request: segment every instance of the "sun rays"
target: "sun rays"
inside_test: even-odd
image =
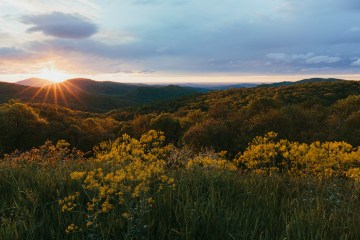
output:
[[[36,76],[43,79],[46,79],[52,82],[57,83],[65,81],[67,79],[71,78],[71,75],[65,73],[61,71],[54,69],[56,68],[50,67],[52,68],[43,68],[39,74]]]
[[[52,67],[42,69],[39,74],[36,75],[36,77],[48,80],[51,82],[44,82],[43,86],[37,87],[27,87],[17,94],[31,94],[29,102],[43,103],[47,103],[69,107],[69,102],[76,102],[82,106],[81,95],[84,92],[70,81],[65,81],[73,76],[67,74]]]

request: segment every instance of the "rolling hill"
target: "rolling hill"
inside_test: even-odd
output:
[[[182,83],[184,84],[179,84],[179,86],[183,86],[201,89],[205,90],[204,92],[208,91],[221,90],[226,90],[236,88],[249,88],[258,86],[261,83],[240,83],[236,84],[222,83]]]
[[[312,78],[284,84],[289,82],[281,82],[272,84],[265,84],[249,88],[234,88],[223,90],[212,91],[205,94],[186,97],[175,101],[171,100],[158,104],[156,103],[138,107],[137,110],[142,113],[159,112],[168,112],[187,111],[193,109],[199,109],[206,112],[209,108],[215,108],[217,104],[219,108],[226,108],[234,110],[246,105],[253,100],[259,98],[270,98],[275,99],[285,104],[301,104],[310,106],[315,104],[322,105],[329,105],[341,99],[351,95],[360,95],[360,81],[355,81],[335,79]]]
[[[55,104],[83,111],[104,112],[123,108],[144,106],[141,111],[147,112],[152,111],[166,111],[173,112],[180,108],[193,108],[197,106],[202,109],[207,108],[214,102],[221,102],[227,106],[233,106],[241,102],[245,103],[257,96],[268,96],[272,92],[266,89],[272,89],[282,98],[286,97],[286,101],[295,103],[300,101],[313,102],[315,97],[314,92],[326,92],[329,86],[334,87],[341,85],[342,90],[346,89],[354,93],[358,91],[358,82],[344,80],[332,78],[327,79],[319,78],[306,79],[294,82],[281,82],[269,84],[254,85],[248,84],[249,85],[237,84],[231,85],[231,89],[214,91],[214,88],[205,89],[206,85],[190,85],[194,87],[171,85],[159,85],[129,84],[106,81],[100,82],[89,79],[82,78],[70,79],[64,82],[55,84],[43,79],[31,78],[12,84],[13,83],[0,82],[0,103],[14,98],[19,99],[25,102]],[[322,102],[328,101],[332,102],[331,98],[339,98],[342,93],[335,93],[329,89],[329,93],[321,99]],[[302,93],[298,91],[299,86],[302,86]],[[42,87],[32,87],[42,85]]]
[[[140,136],[144,132],[151,129],[163,131],[169,141],[175,144],[187,144],[194,147],[198,150],[209,147],[219,151],[225,150],[232,154],[246,147],[248,142],[256,136],[261,136],[270,131],[278,132],[280,137],[304,142],[344,140],[355,146],[360,146],[360,117],[360,81],[302,82],[286,86],[271,87],[237,88],[200,94],[192,93],[180,98],[169,98],[171,93],[188,93],[188,89],[175,86],[169,86],[165,87],[136,85],[127,86],[105,82],[99,85],[90,80],[84,79],[77,79],[41,88],[35,88],[7,83],[0,83],[0,98],[2,102],[12,98],[19,98],[27,102],[34,102],[29,107],[35,109],[41,119],[45,119],[48,124],[42,128],[43,140],[47,138],[54,140],[65,139],[74,145],[88,150],[100,140],[110,139],[116,134],[126,133],[135,136]],[[3,112],[8,111],[8,107],[17,109],[21,103],[10,102],[4,105]],[[71,108],[58,107],[41,102],[48,103],[57,103]],[[30,148],[35,142],[27,140]],[[159,100],[159,92],[164,99]],[[75,111],[73,109],[89,111]]]
[[[139,105],[154,102],[173,99],[180,97],[197,94],[198,90],[194,88],[175,86],[176,85],[160,86],[138,85],[110,82],[99,82],[88,79],[79,78],[77,79],[71,79],[61,83],[49,84],[38,79],[29,79],[19,82],[23,85],[11,83],[0,82],[0,102],[5,102],[11,99],[19,99],[25,102],[57,104],[75,109],[87,111],[103,112],[115,109]],[[25,84],[30,85],[36,85],[42,83],[46,84],[41,87],[24,86]]]
[[[36,87],[42,87],[44,86],[53,84],[54,83],[50,81],[45,79],[37,78],[30,78],[16,82],[16,84],[25,86]]]
[[[275,87],[288,86],[296,84],[307,83],[327,82],[332,82],[345,81],[347,80],[332,78],[308,78],[310,79],[305,79],[297,81],[292,82],[288,81],[278,82],[274,83],[262,84],[258,85],[258,87]]]

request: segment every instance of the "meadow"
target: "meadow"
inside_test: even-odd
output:
[[[73,148],[63,141],[54,144],[50,142],[26,152],[16,152],[6,155],[1,162],[0,175],[0,239],[225,239],[360,239],[360,234],[360,172],[359,149],[344,142],[332,142],[304,144],[277,138],[276,134],[271,132],[264,136],[254,138],[245,150],[232,159],[227,158],[227,153],[210,150],[194,153],[187,148],[180,149],[166,143],[163,133],[151,130],[137,140],[125,134],[116,140],[102,143],[94,149],[94,155],[88,155]]]

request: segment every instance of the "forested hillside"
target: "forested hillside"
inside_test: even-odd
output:
[[[188,146],[197,151],[206,148],[212,148],[217,151],[227,150],[230,154],[234,154],[240,150],[244,149],[252,138],[273,131],[279,133],[279,137],[303,142],[344,140],[354,145],[360,145],[360,83],[355,81],[335,81],[337,82],[303,83],[289,86],[261,88],[235,89],[223,91],[217,91],[206,94],[155,104],[113,111],[101,114],[77,111],[67,108],[53,105],[41,104],[29,104],[13,101],[0,105],[0,129],[2,133],[0,141],[2,154],[17,149],[27,149],[31,147],[41,145],[47,138],[54,141],[65,139],[73,145],[86,151],[91,150],[93,145],[105,139],[113,139],[126,132],[138,138],[143,133],[151,129],[163,131],[168,141],[178,146]]]
[[[136,110],[138,114],[129,122],[127,115],[122,111],[113,111],[108,114],[124,124],[129,132],[138,136],[142,131],[154,128],[165,132],[168,138],[181,145],[185,144],[197,149],[211,147],[218,151],[223,150],[234,151],[245,148],[248,142],[254,137],[270,131],[278,132],[281,137],[293,140],[307,142],[333,140],[345,140],[355,145],[360,145],[360,140],[356,125],[360,108],[360,83],[355,81],[343,81],[339,82],[305,83],[290,86],[263,88],[235,89],[224,91],[212,92],[208,94],[166,104],[143,107]],[[130,111],[126,114],[134,113]]]

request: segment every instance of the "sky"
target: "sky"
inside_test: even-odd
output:
[[[47,72],[60,72],[66,77],[86,77],[98,80],[106,80],[126,82],[256,82],[294,80],[310,77],[339,77],[347,79],[360,79],[360,0],[187,0],[0,0],[0,81],[16,81],[31,77],[41,77]]]

